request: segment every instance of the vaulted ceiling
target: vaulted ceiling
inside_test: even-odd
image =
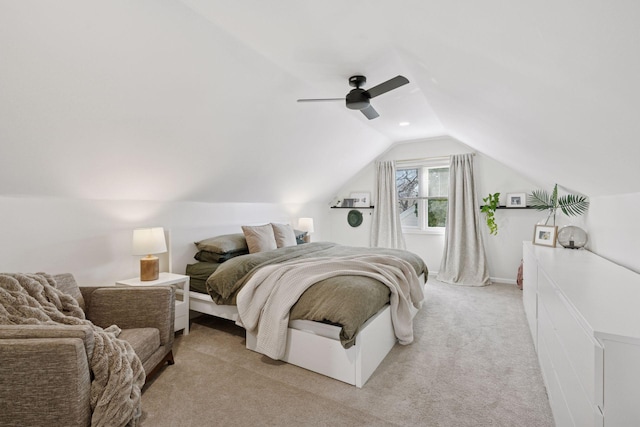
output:
[[[640,94],[640,3],[629,1],[574,0],[537,2],[414,0],[401,1],[229,1],[217,0],[23,1],[0,0],[0,194],[110,199],[183,200],[214,202],[290,202],[327,201],[340,186],[395,142],[447,134],[511,167],[544,186],[556,183],[591,196],[640,192],[638,99]],[[367,75],[366,89],[401,73],[411,83],[371,101],[381,116],[371,121],[340,103],[296,103],[297,98],[343,97],[350,89],[347,80],[353,74]]]

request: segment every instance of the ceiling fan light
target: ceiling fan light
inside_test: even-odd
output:
[[[371,103],[367,101],[359,102],[355,102],[351,103],[347,101],[346,105],[348,109],[357,110],[361,110],[367,108],[370,104]]]

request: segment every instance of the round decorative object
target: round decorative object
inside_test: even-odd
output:
[[[575,249],[579,249],[585,246],[588,240],[588,236],[585,230],[579,227],[569,225],[561,228],[558,233],[557,240],[564,248]]]
[[[362,213],[358,210],[350,210],[347,215],[347,220],[348,224],[352,227],[357,227],[361,225],[363,221],[363,217]]]

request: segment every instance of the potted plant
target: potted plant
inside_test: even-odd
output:
[[[500,193],[493,193],[495,194],[490,194],[485,198],[482,199],[485,204],[481,208],[481,212],[485,214],[486,223],[489,229],[490,234],[497,235],[498,227],[495,221],[495,217],[494,215],[495,211],[499,205],[499,199]]]
[[[553,218],[553,225],[556,226],[556,214],[558,207],[566,216],[578,216],[584,214],[587,210],[589,206],[589,202],[585,196],[570,194],[558,197],[558,186],[556,183],[551,194],[543,190],[534,190],[528,197],[528,205],[540,211],[548,210],[549,212],[544,224],[548,225],[549,220]]]

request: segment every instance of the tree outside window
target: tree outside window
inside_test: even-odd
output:
[[[445,227],[448,204],[449,166],[417,166],[419,167],[397,168],[396,173],[396,184],[400,217],[403,229],[432,230],[441,230]]]

